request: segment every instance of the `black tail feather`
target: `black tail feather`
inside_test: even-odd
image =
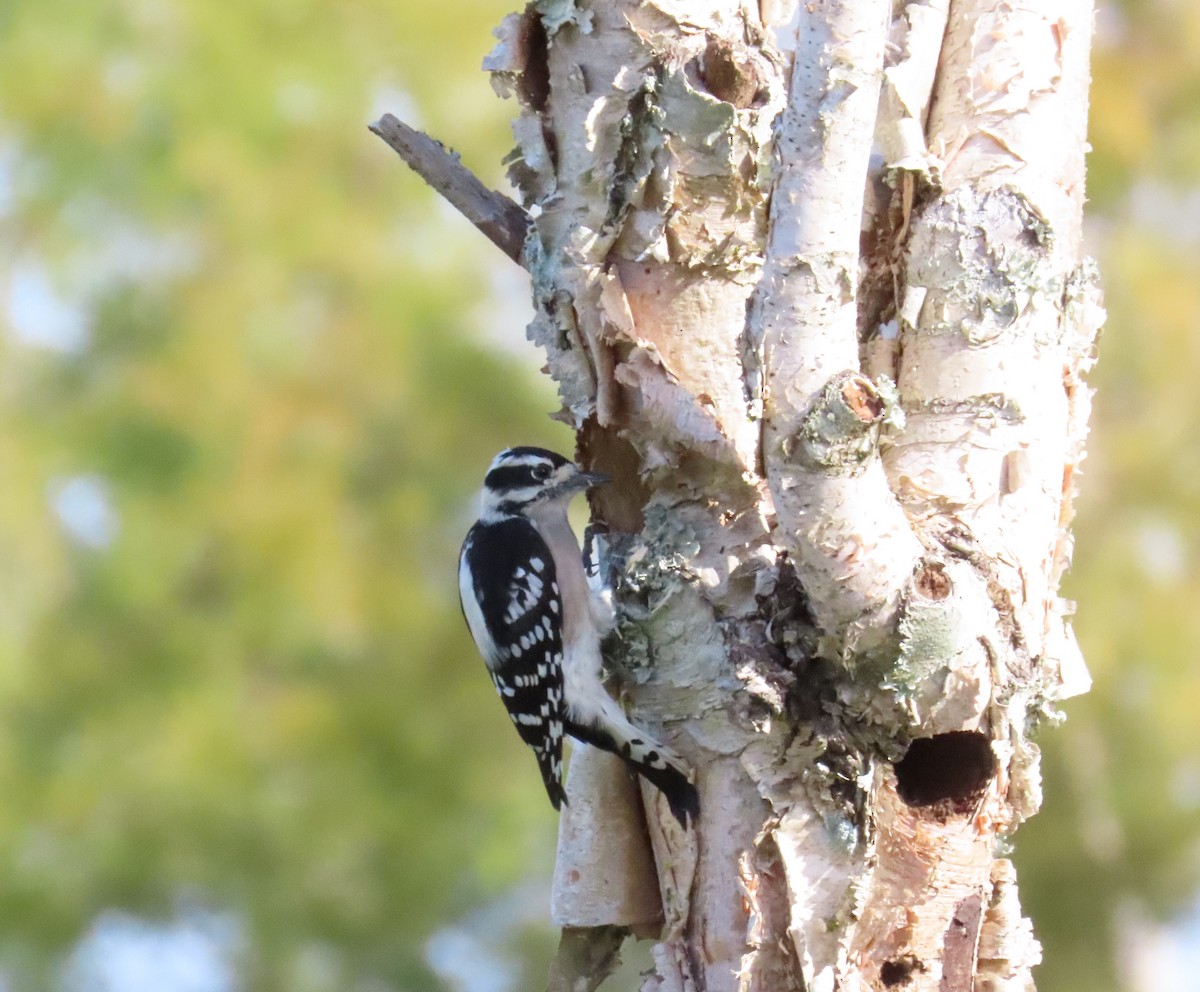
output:
[[[697,789],[682,771],[670,765],[657,769],[637,764],[626,758],[630,768],[647,779],[652,784],[657,787],[666,799],[673,815],[684,829],[688,828],[692,819],[699,815],[699,797]]]
[[[565,728],[567,733],[578,740],[614,754],[621,758],[631,770],[643,777],[663,793],[674,816],[683,828],[687,829],[699,810],[699,794],[676,758],[646,739],[636,739],[630,742],[619,742],[609,733],[601,728],[571,722]],[[641,754],[634,755],[632,744],[641,747]]]
[[[554,763],[538,749],[534,748],[542,778],[551,804],[556,811],[560,810],[561,806],[567,803],[566,793],[562,783],[562,772],[561,759]]]

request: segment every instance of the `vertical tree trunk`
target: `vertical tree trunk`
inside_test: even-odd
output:
[[[661,732],[695,767],[702,800],[698,828],[685,834],[644,789],[664,921],[647,990],[1026,989],[1041,951],[1019,909],[1014,871],[995,843],[1039,806],[1038,754],[1029,730],[1087,681],[1056,586],[1069,558],[1072,486],[1086,431],[1089,392],[1082,381],[1101,316],[1094,275],[1080,247],[1090,0],[925,2],[541,0],[505,21],[486,64],[498,89],[520,98],[512,173],[532,220],[521,258],[532,275],[536,313],[529,335],[545,350],[584,461],[618,479],[594,498],[621,620],[608,654],[635,721]],[[578,955],[580,934],[653,924],[658,906],[645,889],[638,831],[605,826],[630,806],[601,760],[575,761],[561,835],[555,909]]]

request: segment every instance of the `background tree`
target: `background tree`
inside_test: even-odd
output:
[[[554,400],[504,344],[526,320],[514,267],[445,213],[359,127],[386,109],[428,124],[494,186],[512,105],[489,99],[477,65],[507,4],[361,5],[334,10],[303,3],[104,5],[15,0],[0,13],[0,247],[4,253],[0,471],[0,698],[4,796],[0,966],[10,989],[72,988],[81,954],[120,912],[167,926],[196,922],[241,988],[430,988],[445,934],[483,939],[495,916],[512,914],[514,884],[548,865],[554,822],[459,627],[451,566],[481,466],[501,444],[524,439],[569,449],[569,434],[540,415]],[[1098,684],[1063,729],[1044,736],[1047,805],[1020,833],[1021,896],[1046,948],[1043,988],[1124,988],[1111,947],[1130,944],[1130,919],[1170,915],[1194,899],[1197,758],[1192,723],[1194,668],[1196,398],[1186,371],[1194,362],[1197,103],[1193,99],[1200,13],[1183,4],[1142,3],[1102,8],[1094,70],[1089,236],[1107,277],[1110,317],[1068,596],[1080,600],[1079,635]],[[530,988],[544,977],[549,937],[529,929],[516,944],[506,933],[496,980]]]

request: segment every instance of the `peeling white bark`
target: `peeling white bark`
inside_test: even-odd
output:
[[[788,104],[778,124],[776,144],[779,163],[764,270],[749,331],[761,345],[765,382],[763,455],[778,517],[778,540],[790,551],[801,581],[811,598],[819,627],[852,652],[889,626],[920,548],[889,488],[874,450],[860,450],[856,420],[878,421],[883,409],[863,411],[817,453],[804,440],[840,412],[845,400],[838,392],[819,398],[833,379],[859,367],[856,298],[860,225],[863,211],[862,184],[847,183],[847,176],[866,176],[882,76],[887,3],[875,2],[810,4],[800,16]]]
[[[620,926],[645,937],[658,933],[663,917],[656,874],[636,785],[623,762],[615,756],[584,744],[573,746],[566,786],[567,800],[560,817],[550,917],[557,926],[589,927]]]
[[[876,132],[877,145],[883,168],[929,174],[933,165],[926,139],[926,124],[948,16],[949,0],[922,0],[903,4],[902,10],[896,12],[891,27]]]
[[[529,337],[545,349],[583,460],[617,477],[592,505],[606,524],[619,625],[605,651],[633,719],[665,738],[694,765],[702,804],[697,829],[683,833],[651,789],[632,795],[620,769],[581,749],[573,759],[553,903],[566,948],[553,981],[573,983],[577,962],[611,950],[614,928],[662,926],[645,989],[666,992],[1028,989],[1040,949],[1020,911],[1012,865],[994,857],[997,838],[1037,810],[1041,790],[1030,724],[1088,682],[1057,586],[1069,558],[1072,484],[1084,450],[1092,340],[1102,316],[1093,273],[1080,248],[1090,2],[927,1],[541,0],[505,21],[486,63],[498,91],[520,99],[512,173],[533,225],[520,258],[532,275],[536,312]]]

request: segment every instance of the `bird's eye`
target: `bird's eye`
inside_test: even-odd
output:
[[[532,474],[534,478],[540,481],[543,481],[549,477],[551,471],[550,466],[543,464],[535,466],[532,470]]]

